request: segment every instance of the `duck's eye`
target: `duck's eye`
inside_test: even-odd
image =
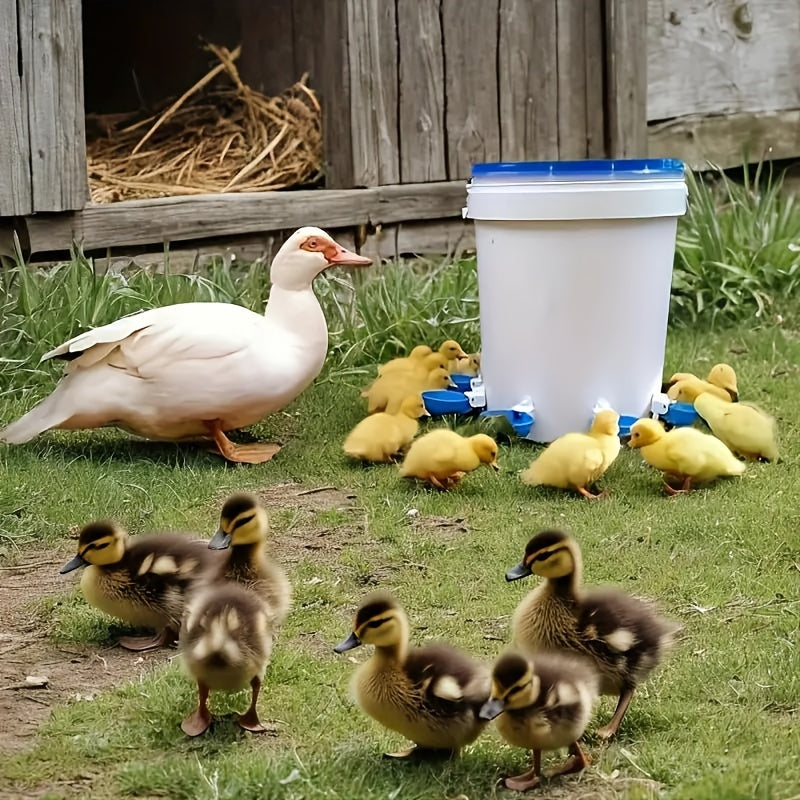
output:
[[[308,249],[316,249],[319,247],[319,243],[317,239],[316,238],[312,238],[308,240],[307,241],[307,245]]]
[[[255,518],[255,514],[242,518],[237,519],[233,526],[233,529],[236,529],[247,523],[251,522]]]
[[[367,628],[373,628],[371,629],[377,628],[384,624],[388,620],[384,619],[377,619],[369,621],[366,625]]]

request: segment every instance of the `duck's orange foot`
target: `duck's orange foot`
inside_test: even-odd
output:
[[[274,443],[259,443],[235,444],[227,437],[223,431],[219,420],[204,422],[214,440],[215,447],[209,450],[232,462],[253,464],[269,462],[280,450],[282,445]]]
[[[122,648],[136,652],[141,652],[155,649],[173,644],[177,640],[177,636],[175,632],[168,628],[166,628],[152,636],[128,636],[120,637],[118,643]]]

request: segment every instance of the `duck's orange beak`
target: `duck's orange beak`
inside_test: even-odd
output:
[[[332,240],[324,251],[324,255],[330,265],[340,265],[367,266],[372,264],[372,260],[346,249]]]

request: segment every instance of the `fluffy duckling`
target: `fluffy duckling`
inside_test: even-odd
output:
[[[516,652],[510,652],[501,656],[494,665],[491,681],[491,695],[480,711],[481,718],[489,720],[498,717],[497,727],[500,734],[510,745],[532,750],[532,769],[522,775],[504,779],[503,785],[511,790],[528,791],[539,784],[541,773],[541,752],[567,747],[572,757],[563,765],[550,772],[549,776],[583,771],[589,763],[578,742],[588,724],[598,692],[598,677],[588,663],[560,652],[538,653],[531,658]]]
[[[606,491],[593,495],[589,489],[606,471],[616,458],[620,449],[618,414],[610,409],[603,409],[596,413],[588,434],[570,433],[557,438],[541,453],[521,475],[522,481],[529,485],[543,485],[576,491],[588,499],[595,499],[607,496]]]
[[[362,394],[368,398],[367,412],[371,414],[382,411],[392,414],[397,413],[404,398],[411,394],[417,394],[427,390],[446,389],[453,385],[449,373],[442,367],[437,367],[424,376],[410,374],[403,372],[396,372],[388,376],[378,378],[371,387]],[[434,354],[434,358],[441,359],[438,355]]]
[[[467,355],[458,342],[449,338],[441,344],[437,352],[443,356],[447,361],[446,367],[449,373],[455,371],[458,359],[467,357]]]
[[[206,732],[213,719],[208,708],[208,697],[210,690],[237,691],[250,685],[252,692],[251,703],[247,711],[236,719],[239,726],[252,732],[263,732],[267,729],[259,721],[256,706],[262,679],[272,651],[272,636],[268,614],[261,600],[253,591],[237,584],[231,582],[206,586],[193,593],[188,603],[181,630],[179,643],[184,664],[197,683],[199,695],[199,707],[182,721],[181,728],[188,736],[196,736]]]
[[[401,476],[426,481],[438,489],[448,489],[458,484],[462,477],[482,464],[487,464],[495,470],[500,469],[497,459],[498,447],[495,441],[486,434],[478,434],[468,437],[464,437],[448,429],[441,428],[429,432],[414,441],[400,467]]]
[[[133,626],[156,629],[155,636],[123,637],[118,642],[126,649],[138,651],[153,649],[176,641],[184,606],[185,595],[194,581],[218,562],[208,550],[205,542],[191,540],[181,535],[164,533],[131,539],[123,528],[114,521],[102,520],[87,524],[79,533],[77,554],[59,570],[62,575],[86,565],[80,582],[81,588],[88,603],[102,611]]]
[[[535,653],[543,650],[562,649],[588,658],[600,675],[599,691],[603,694],[618,695],[618,705],[611,721],[597,732],[600,737],[609,738],[616,733],[637,687],[657,665],[679,626],[657,614],[647,603],[613,588],[586,590],[582,589],[582,557],[577,541],[563,532],[548,530],[539,533],[528,542],[522,562],[507,571],[505,580],[514,581],[534,573],[546,579],[525,597],[515,610],[512,620],[513,639],[517,647]]]
[[[271,625],[276,626],[280,625],[288,612],[291,600],[291,586],[283,568],[266,556],[266,543],[269,530],[269,525],[266,511],[254,495],[242,493],[233,495],[226,500],[221,511],[219,527],[207,546],[214,550],[230,549],[230,554],[220,568],[218,577],[241,584],[252,589],[264,603]]]
[[[481,357],[480,353],[474,353],[457,359],[451,374],[460,374],[472,376],[479,376],[481,368]]]
[[[430,416],[419,393],[404,398],[396,415],[380,412],[369,416],[359,422],[347,437],[343,445],[343,452],[352,459],[371,462],[391,462],[408,447],[418,432],[420,417]]]
[[[358,667],[351,681],[351,693],[363,711],[384,726],[410,739],[416,746],[389,756],[400,759],[432,750],[456,755],[461,748],[475,740],[486,724],[479,716],[479,710],[489,696],[489,669],[449,646],[438,644],[409,649],[409,623],[405,612],[389,593],[377,592],[365,597],[357,610],[351,635],[335,647],[335,652],[342,653],[364,644],[371,644],[375,647],[372,657]]]
[[[433,353],[432,348],[426,345],[418,345],[411,350],[408,356],[395,358],[378,367],[378,375],[381,376],[387,375],[398,370],[402,371],[411,366],[415,366],[423,361],[425,358]]]
[[[701,392],[708,392],[727,402],[737,402],[739,397],[738,392],[737,378],[734,370],[729,364],[721,363],[713,366],[709,372],[705,381],[690,373],[677,373],[670,377],[667,393],[670,399],[682,402],[692,403]]]
[[[700,416],[706,421],[714,435],[727,445],[731,450],[749,459],[772,461],[778,459],[778,450],[775,437],[775,420],[769,415],[751,404],[727,402],[705,391],[696,397],[694,406]]]
[[[671,495],[688,492],[694,482],[708,482],[720,477],[741,475],[745,470],[745,464],[737,459],[730,450],[720,439],[691,427],[675,428],[667,432],[657,420],[644,418],[636,421],[631,428],[630,447],[641,451],[642,456],[647,463],[664,473],[665,477],[664,484],[666,492]],[[666,479],[671,478],[682,481],[681,489],[675,489]]]

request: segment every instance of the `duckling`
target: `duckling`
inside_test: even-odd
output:
[[[425,434],[413,442],[400,468],[401,476],[426,481],[438,489],[445,490],[457,485],[463,476],[483,464],[489,465],[496,471],[500,469],[497,459],[498,447],[495,441],[486,434],[478,434],[468,437],[464,437],[448,429],[440,428]]]
[[[252,589],[264,603],[271,625],[279,626],[285,618],[291,602],[291,586],[283,569],[266,555],[266,543],[269,527],[266,511],[254,495],[243,493],[231,495],[225,502],[221,510],[219,528],[208,543],[209,548],[215,550],[230,549],[230,555],[220,568],[217,578],[235,582]]]
[[[720,439],[691,427],[674,428],[667,433],[659,422],[653,419],[645,418],[636,421],[631,427],[630,448],[640,449],[645,461],[665,474],[664,486],[668,494],[673,495],[689,492],[693,482],[708,482],[720,477],[741,475],[745,470],[745,464],[737,459],[726,445]],[[683,481],[681,489],[676,489],[668,482],[667,477]]]
[[[775,438],[775,420],[769,415],[752,405],[745,403],[728,403],[705,391],[696,397],[694,406],[698,413],[708,424],[713,434],[723,442],[733,451],[749,459],[772,461],[778,459],[778,450]]]
[[[418,345],[411,350],[408,356],[395,358],[379,366],[378,371],[378,376],[382,376],[390,374],[395,371],[406,369],[409,365],[413,366],[422,362],[425,358],[433,353],[432,348],[426,345]]]
[[[181,630],[179,644],[184,664],[197,683],[199,695],[199,707],[182,721],[181,728],[186,734],[193,737],[204,733],[211,724],[212,718],[207,702],[210,690],[238,691],[249,685],[252,691],[251,703],[247,711],[236,720],[243,729],[256,733],[267,730],[259,720],[256,707],[262,679],[272,651],[272,633],[268,615],[263,603],[253,591],[235,583],[226,583],[205,585],[192,594],[188,603]]]
[[[381,412],[367,417],[357,424],[347,437],[343,445],[343,450],[346,455],[354,459],[371,462],[389,462],[394,460],[397,455],[406,450],[419,431],[419,418],[430,415],[426,409],[420,394],[408,395],[402,402],[400,408],[396,414]]]
[[[709,392],[728,402],[738,402],[739,397],[738,393],[737,378],[734,370],[729,364],[722,363],[712,366],[705,381],[690,373],[676,373],[669,378],[667,393],[670,399],[690,403],[702,392]]]
[[[364,597],[357,611],[351,634],[334,648],[336,653],[342,653],[364,644],[372,644],[376,647],[371,658],[358,667],[351,681],[351,692],[361,709],[385,727],[401,734],[414,742],[416,746],[387,756],[400,759],[434,750],[456,755],[461,748],[475,740],[487,723],[479,717],[479,710],[489,696],[489,669],[459,651],[443,644],[435,644],[409,649],[409,624],[407,616],[393,596],[385,592],[376,592]]]
[[[472,376],[479,376],[481,368],[481,357],[480,353],[475,353],[456,359],[455,367],[451,372],[454,374],[460,374]]]
[[[442,367],[433,368],[426,376],[413,375],[403,372],[397,372],[387,376],[378,378],[365,394],[368,400],[368,414],[384,411],[391,414],[397,413],[404,398],[410,394],[414,394],[429,390],[445,389],[453,385],[449,373]]]
[[[510,745],[532,750],[533,762],[532,769],[524,774],[502,780],[505,787],[517,791],[528,791],[539,784],[541,773],[541,751],[568,747],[572,758],[551,772],[549,776],[583,771],[589,763],[578,742],[588,724],[598,693],[598,676],[588,663],[560,652],[538,653],[532,657],[509,651],[498,659],[492,671],[490,699],[481,707],[480,718],[489,720],[499,717],[497,727],[500,734]]]
[[[446,368],[451,374],[456,368],[458,359],[467,357],[467,355],[458,342],[448,339],[441,344],[437,352],[443,356],[447,361]]]
[[[59,570],[62,575],[84,566],[88,566],[81,577],[80,585],[87,602],[105,613],[136,627],[154,628],[157,632],[154,636],[121,637],[118,644],[129,650],[142,651],[173,643],[177,637],[186,594],[194,581],[219,562],[208,550],[205,542],[191,540],[181,535],[164,533],[131,539],[118,523],[108,520],[99,520],[86,525],[79,533],[77,554]]]
[[[680,626],[660,616],[645,602],[613,588],[586,590],[582,588],[582,558],[579,545],[572,537],[560,531],[548,530],[539,533],[528,542],[522,562],[507,571],[505,580],[512,581],[526,577],[534,573],[546,579],[523,599],[515,611],[512,620],[513,639],[517,647],[536,654],[543,650],[562,649],[587,658],[600,675],[599,692],[619,696],[618,705],[611,721],[596,733],[602,738],[609,738],[616,733],[637,687],[658,664]]]
[[[592,494],[587,487],[591,487],[606,471],[616,458],[620,449],[618,414],[610,409],[602,409],[596,413],[588,434],[568,433],[554,440],[531,464],[521,475],[522,481],[529,485],[541,485],[573,490],[590,499],[595,499],[607,496],[607,492]]]

